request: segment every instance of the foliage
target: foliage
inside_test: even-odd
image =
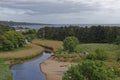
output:
[[[50,27],[40,28],[38,32],[37,31],[37,36],[40,38],[50,39],[57,40],[61,40],[63,41],[66,37],[70,36],[74,36],[77,37],[80,42],[87,43],[113,43],[118,35],[119,37],[120,35],[120,27],[116,27],[102,26],[98,26],[84,27],[74,26],[70,26],[68,27]]]
[[[120,68],[115,68],[114,71],[117,76],[120,77]]]
[[[12,27],[10,27],[6,24],[4,24],[0,23],[0,35],[4,34],[6,31],[14,30],[14,28]]]
[[[2,60],[0,58],[0,80],[12,80],[12,76],[11,72],[9,68],[9,65],[4,64]]]
[[[32,40],[36,38],[36,30],[34,29],[27,29],[25,33],[24,31],[23,34],[28,41],[28,42],[32,42]]]
[[[82,63],[75,66],[73,66],[70,68],[69,69],[64,75],[63,78],[63,80],[114,80],[116,76],[115,75],[113,71],[111,71],[113,70],[109,68],[101,62],[95,61],[86,61],[82,62]]]
[[[92,60],[96,60],[97,58],[95,53],[91,53],[87,55],[86,58]]]
[[[120,53],[116,53],[118,54],[116,55],[117,61],[120,61]]]
[[[115,44],[119,45],[120,43],[120,36],[117,36],[116,41],[115,39]]]
[[[96,48],[95,53],[91,53],[86,56],[87,59],[94,60],[106,60],[107,58],[107,52],[106,54],[103,50],[99,49],[97,49]]]
[[[106,60],[107,58],[107,53],[103,52],[105,51],[101,49],[96,49],[95,52],[96,52],[96,56],[98,60]]]
[[[24,37],[21,33],[13,31],[8,31],[4,33],[1,38],[1,49],[4,50],[11,50],[15,48],[17,48],[23,46],[24,42],[25,42],[25,38]]]
[[[2,46],[3,45],[2,49],[5,50],[10,50],[14,49],[14,47],[13,43],[9,40],[8,41],[5,37],[3,42]]]
[[[63,42],[64,49],[69,51],[70,52],[74,52],[76,47],[79,43],[78,39],[75,37],[66,37]]]

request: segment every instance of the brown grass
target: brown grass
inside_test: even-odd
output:
[[[29,44],[26,46],[30,46],[32,48],[24,50],[23,50],[12,52],[6,52],[0,53],[0,58],[23,58],[28,57],[39,54],[41,51],[42,53],[42,47],[39,46],[34,44]]]
[[[33,42],[34,44],[38,44],[50,47],[52,47],[54,50],[55,51],[60,48],[63,48],[63,44],[62,41],[58,41],[48,40],[34,40]]]
[[[32,48],[18,51],[10,52],[12,51],[8,52],[2,52],[4,53],[0,52],[0,58],[23,58],[30,57],[41,53],[39,52],[42,52],[43,48],[40,46],[35,44],[45,45],[44,46],[52,47],[54,50],[55,52],[58,48],[62,48],[62,44],[64,44],[60,41],[56,41],[48,40],[42,40],[36,39],[38,40],[34,40],[31,44],[26,45],[26,46],[30,46]]]

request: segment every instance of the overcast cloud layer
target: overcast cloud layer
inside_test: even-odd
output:
[[[0,0],[0,20],[10,20],[15,21],[36,22],[45,23],[66,24],[77,24],[75,23],[82,24],[111,24],[120,23],[120,0]]]

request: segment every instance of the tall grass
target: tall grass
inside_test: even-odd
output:
[[[12,80],[12,76],[11,72],[9,68],[10,65],[4,63],[5,61],[1,59],[0,60],[0,80]]]

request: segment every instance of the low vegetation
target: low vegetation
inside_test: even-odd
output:
[[[10,66],[11,65],[5,64],[5,60],[0,59],[0,80],[12,80],[12,75],[10,69],[9,65]]]
[[[64,49],[69,51],[70,52],[74,52],[76,47],[79,43],[78,39],[75,37],[68,37],[64,39],[63,43]]]
[[[104,64],[102,62],[96,61],[85,61],[77,65],[73,66],[67,71],[63,77],[63,80],[116,80],[116,76],[113,69],[108,67]]]

